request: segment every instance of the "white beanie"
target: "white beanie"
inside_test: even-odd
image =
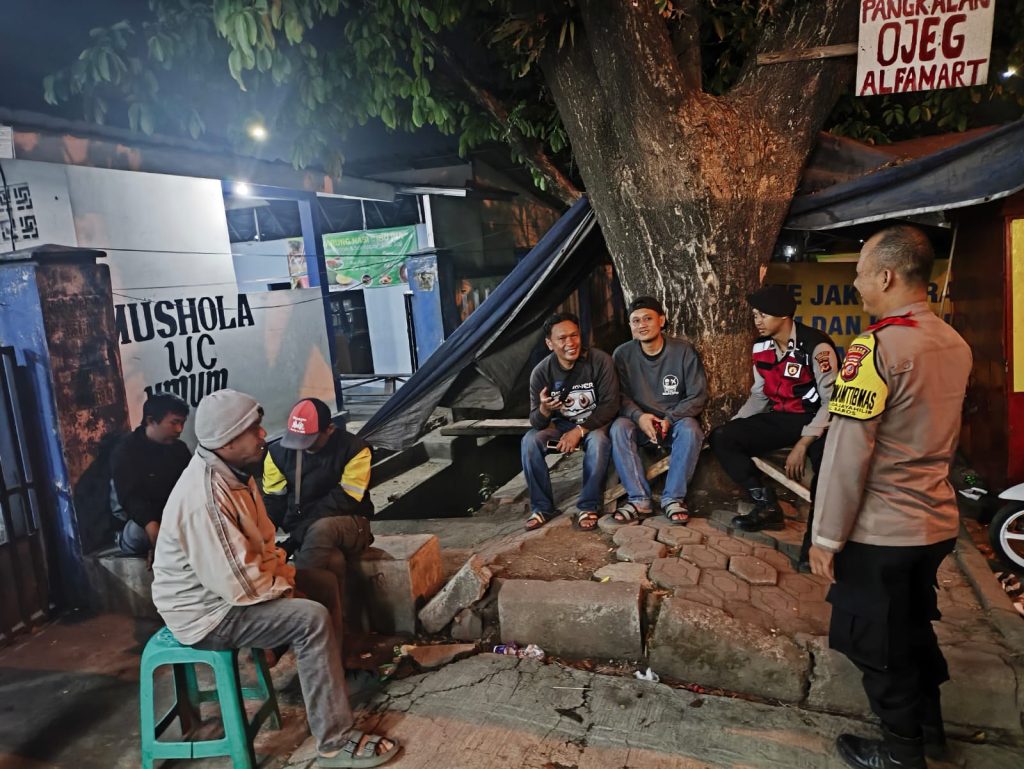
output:
[[[262,407],[252,396],[230,389],[223,389],[205,396],[200,402],[195,414],[194,423],[194,430],[199,444],[209,450],[221,448],[238,436],[255,423],[262,412]]]

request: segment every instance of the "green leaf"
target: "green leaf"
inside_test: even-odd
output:
[[[437,33],[439,31],[440,27],[437,15],[433,10],[425,7],[421,7],[420,12],[420,16],[427,25],[431,32]]]
[[[107,82],[111,82],[111,74],[110,63],[107,51],[102,49],[98,54],[97,59],[97,65],[99,73],[102,79]]]
[[[260,48],[257,54],[257,66],[260,71],[263,72],[270,70],[273,64],[273,57],[271,51],[267,48]]]
[[[55,88],[55,81],[56,79],[54,75],[47,75],[43,80],[44,100],[46,103],[54,106],[58,104]]]

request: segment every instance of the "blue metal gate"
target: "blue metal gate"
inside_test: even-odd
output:
[[[18,385],[24,374],[16,364],[13,349],[0,347],[0,645],[46,620],[53,610],[45,532],[41,514],[36,473],[33,468],[33,438],[26,429],[34,429],[34,416],[37,412],[29,388]]]

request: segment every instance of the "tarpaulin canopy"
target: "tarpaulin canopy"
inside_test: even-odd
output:
[[[457,400],[460,407],[504,409],[539,339],[539,331],[545,317],[576,288],[604,253],[590,204],[584,197],[562,216],[556,224],[470,316],[453,333],[363,427],[358,434],[372,445],[399,451],[414,444],[435,406]]]
[[[872,172],[854,179],[794,198],[785,227],[800,230],[819,230],[909,216],[979,204],[1010,195],[1024,188],[1024,119],[998,128],[941,150]]]

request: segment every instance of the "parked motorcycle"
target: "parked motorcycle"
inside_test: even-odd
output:
[[[1006,502],[994,514],[989,524],[988,532],[989,542],[993,550],[1006,565],[1017,571],[1024,572],[1024,483],[1006,489],[998,497]]]

